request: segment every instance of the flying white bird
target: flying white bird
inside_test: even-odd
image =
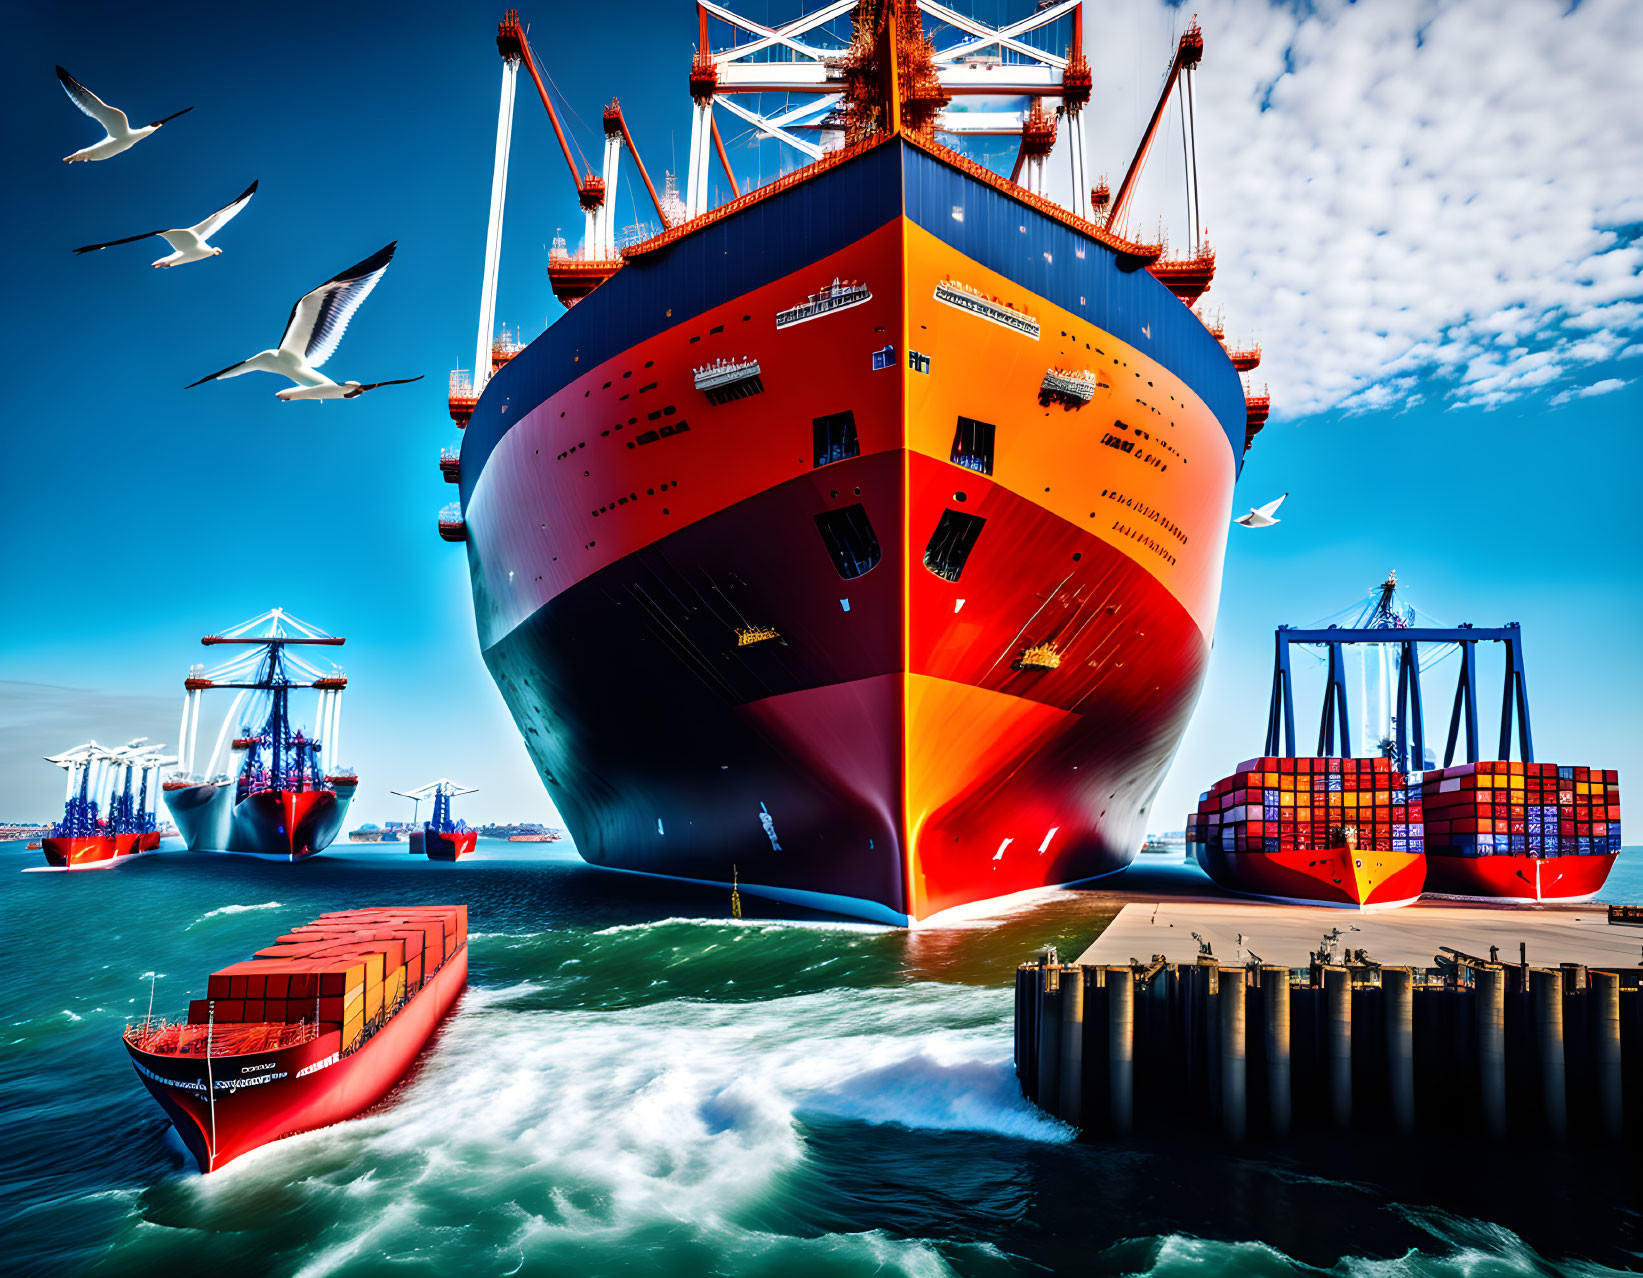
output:
[[[208,244],[207,240],[243,209],[257,190],[258,183],[254,181],[244,192],[228,205],[218,210],[196,225],[189,227],[155,231],[112,241],[75,248],[73,252],[83,254],[101,250],[116,245],[136,242],[157,236],[165,239],[174,252],[151,263],[154,268],[167,268],[207,259],[224,251]]]
[[[421,377],[362,384],[354,381],[336,382],[316,370],[334,353],[352,316],[383,276],[396,248],[396,241],[302,296],[294,305],[279,345],[191,383],[189,389],[215,379],[234,377],[257,371],[276,373],[297,384],[276,394],[283,401],[353,398],[381,386],[414,382]]]
[[[121,153],[156,131],[164,124],[193,109],[189,107],[138,128],[132,128],[124,111],[109,106],[81,84],[61,66],[56,66],[56,73],[69,97],[81,111],[103,126],[107,134],[105,138],[64,158],[64,162],[100,161]]]
[[[1274,517],[1275,512],[1288,495],[1287,492],[1276,499],[1262,506],[1251,509],[1248,514],[1236,518],[1234,522],[1243,526],[1256,528],[1272,526],[1281,521]]]

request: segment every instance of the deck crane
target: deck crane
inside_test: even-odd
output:
[[[605,141],[601,174],[579,165],[516,10],[506,10],[495,38],[503,66],[476,350],[472,372],[459,369],[450,374],[449,411],[458,427],[465,427],[489,376],[519,347],[511,343],[499,347],[494,337],[500,257],[518,71],[524,67],[537,91],[569,171],[585,219],[581,254],[573,256],[558,246],[550,256],[549,274],[556,296],[568,306],[608,278],[621,265],[615,235],[615,208],[621,146],[626,145],[665,230],[671,223],[663,198],[659,196],[640,157],[618,103],[614,99],[602,118]]]

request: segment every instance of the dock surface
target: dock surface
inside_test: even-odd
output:
[[[1638,968],[1643,957],[1643,927],[1609,924],[1605,906],[1500,907],[1422,903],[1396,910],[1370,912],[1252,902],[1254,901],[1166,900],[1129,902],[1076,962],[1087,965],[1125,964],[1161,955],[1171,963],[1192,963],[1202,953],[1196,931],[1222,963],[1263,962],[1305,968],[1327,933],[1339,928],[1341,951],[1362,949],[1376,964],[1432,968],[1441,945],[1487,960],[1492,946],[1498,947],[1498,962],[1517,964],[1523,943],[1530,965],[1576,963],[1595,968]]]

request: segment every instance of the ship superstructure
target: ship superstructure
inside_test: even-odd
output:
[[[565,148],[589,222],[581,252],[550,255],[549,278],[569,311],[475,387],[458,464],[460,501],[439,526],[468,556],[481,651],[584,858],[599,866],[717,883],[897,923],[1123,868],[1144,840],[1150,805],[1196,700],[1213,633],[1233,485],[1255,427],[1237,363],[1193,308],[1213,277],[1213,258],[1192,215],[1191,251],[1179,260],[1129,235],[1127,207],[1171,93],[1189,87],[1203,44],[1195,26],[1182,35],[1151,123],[1116,197],[1084,175],[1084,130],[1092,95],[1080,3],[1053,4],[993,26],[930,1],[868,0],[766,25],[705,4],[688,78],[693,114],[683,222],[657,204],[660,233],[616,250],[600,219],[631,136],[610,124],[601,188]],[[719,143],[719,109],[801,152],[806,165],[744,191]],[[494,326],[507,141],[500,137],[478,345]],[[541,79],[516,13],[499,30],[505,118],[518,67]],[[1020,139],[1009,178],[952,149],[969,134]],[[1072,197],[1053,201],[1044,174],[1060,128],[1067,132]]]
[[[323,669],[291,649],[341,646],[344,642],[277,608],[201,641],[207,647],[230,645],[239,651],[212,670],[196,664],[185,682],[180,771],[163,785],[166,802],[189,848],[255,854],[283,860],[301,860],[326,848],[340,831],[357,786],[357,776],[337,764],[341,698],[348,681],[338,666]],[[198,738],[201,704],[206,691],[235,691],[209,755],[200,755]],[[293,716],[292,693],[312,690],[319,694],[314,726],[305,732]]]

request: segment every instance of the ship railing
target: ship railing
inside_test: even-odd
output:
[[[193,1057],[243,1055],[288,1049],[316,1040],[323,1031],[317,1022],[275,1023],[226,1023],[206,1025],[156,1019],[127,1024],[123,1033],[124,1040],[138,1050],[154,1055]]]

